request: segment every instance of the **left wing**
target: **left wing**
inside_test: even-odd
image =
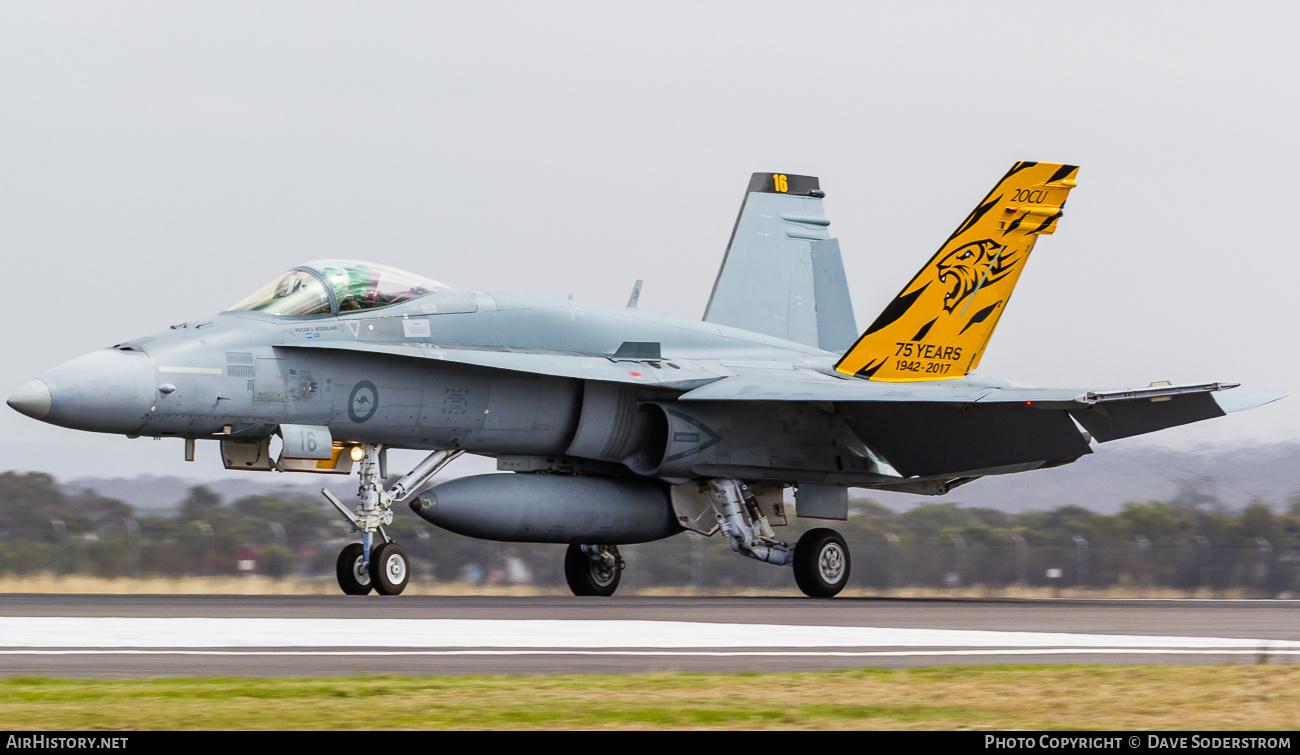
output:
[[[1155,385],[1132,389],[1087,390],[977,385],[954,381],[902,384],[837,379],[801,370],[789,379],[727,377],[702,386],[679,397],[683,401],[817,401],[871,403],[1014,404],[1037,410],[1066,410],[1100,441],[1109,441],[1258,407],[1287,396],[1284,391],[1238,391],[1225,396],[1210,395],[1240,386],[1236,383],[1221,382],[1180,385]]]
[[[1105,442],[1207,419],[1269,403],[1286,395],[1281,392],[1235,392],[1224,397],[1217,394],[1237,384],[1220,383],[1099,391],[988,386],[955,381],[920,384],[893,384],[839,379],[800,371],[795,379],[724,378],[681,395],[681,401],[766,401],[825,402],[842,410],[855,433],[905,477],[954,475],[979,470],[991,470],[1020,464],[1065,462],[1089,453],[1088,437]]]

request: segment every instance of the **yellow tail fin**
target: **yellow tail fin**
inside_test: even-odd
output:
[[[1020,161],[1009,171],[834,367],[839,372],[880,381],[897,382],[960,378],[976,368],[1039,235],[1053,234],[1078,170],[1077,166]]]

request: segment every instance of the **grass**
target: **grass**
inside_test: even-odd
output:
[[[384,676],[328,679],[166,679],[142,681],[84,681],[22,678],[0,679],[0,718],[10,730],[227,730],[421,729],[522,730],[559,729],[1152,729],[1300,729],[1300,665],[1198,666],[974,666],[897,670],[865,669],[812,673],[752,674],[680,674],[409,678]]]

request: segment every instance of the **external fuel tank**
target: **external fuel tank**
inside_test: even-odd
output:
[[[412,510],[430,523],[458,534],[495,541],[600,544],[630,544],[662,539],[682,531],[674,515],[666,483],[641,477],[606,477],[511,473],[497,473],[459,478],[436,486],[411,502]]]

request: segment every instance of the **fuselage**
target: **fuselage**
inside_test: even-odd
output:
[[[416,448],[456,446],[526,453],[558,453],[571,438],[580,400],[579,379],[528,374],[434,359],[416,359],[366,350],[377,344],[609,358],[625,342],[660,343],[663,359],[630,366],[647,374],[729,375],[748,368],[829,370],[835,355],[798,344],[740,330],[643,312],[534,297],[448,290],[380,309],[334,315],[290,317],[251,312],[224,312],[207,319],[186,323],[67,362],[36,378],[49,392],[48,407],[36,418],[73,429],[129,435],[252,438],[269,436],[281,422],[336,427],[342,439]],[[352,389],[366,380],[375,387],[375,406],[354,411]],[[529,432],[499,449],[494,443],[518,436],[517,429]]]

